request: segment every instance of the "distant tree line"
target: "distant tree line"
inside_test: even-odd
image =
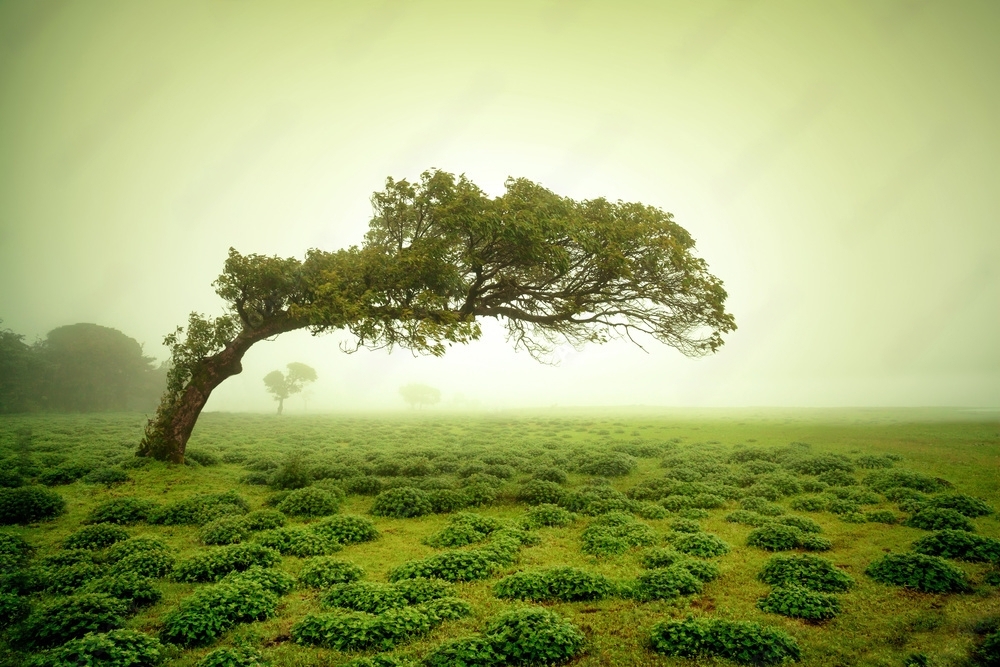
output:
[[[39,411],[80,412],[153,410],[166,386],[166,367],[155,364],[155,359],[144,355],[140,343],[115,329],[87,323],[56,327],[44,339],[30,345],[25,342],[24,336],[6,328],[0,328],[0,414]]]

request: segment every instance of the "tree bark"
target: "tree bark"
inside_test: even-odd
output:
[[[150,456],[159,460],[182,464],[187,443],[199,416],[214,389],[225,380],[243,371],[241,360],[253,344],[276,335],[299,328],[306,325],[285,316],[251,329],[244,329],[222,351],[203,359],[196,365],[191,378],[178,397],[164,396],[156,416],[149,423],[137,455]],[[164,405],[168,401],[173,401],[173,405]]]
[[[279,398],[279,403],[277,409],[277,415],[282,415],[283,405],[283,398]]]

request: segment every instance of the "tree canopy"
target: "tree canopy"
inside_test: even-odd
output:
[[[305,364],[297,362],[292,362],[286,365],[288,372],[283,374],[280,370],[275,370],[267,374],[263,379],[266,388],[278,403],[277,414],[283,414],[283,401],[292,395],[300,392],[305,384],[316,381],[317,373],[313,368]]]
[[[399,392],[404,401],[412,408],[437,404],[441,398],[441,391],[435,388],[424,384],[414,383],[400,387]]]
[[[158,415],[150,423],[140,453],[179,460],[195,422],[211,391],[228,377],[241,371],[241,357],[254,343],[290,330],[309,328],[314,334],[343,329],[354,335],[352,348],[406,348],[418,353],[443,355],[449,344],[472,342],[482,334],[478,320],[486,316],[503,322],[512,344],[541,359],[561,340],[578,346],[622,336],[640,345],[645,335],[694,357],[715,352],[723,345],[723,335],[736,329],[733,316],[725,311],[726,293],[721,282],[694,253],[695,241],[671,216],[657,207],[600,198],[580,201],[562,197],[524,178],[508,178],[503,195],[491,198],[465,177],[434,170],[425,172],[417,182],[387,179],[385,189],[372,195],[373,216],[363,244],[334,252],[310,249],[302,260],[231,251],[215,286],[228,311],[217,318],[191,313],[186,331],[180,328],[164,339],[172,352],[172,369]]]

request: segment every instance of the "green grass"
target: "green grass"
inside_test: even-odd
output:
[[[979,497],[1000,510],[1000,423],[959,412],[893,411],[748,411],[514,414],[501,416],[343,416],[281,417],[245,414],[205,414],[188,448],[224,454],[236,451],[283,460],[292,453],[302,454],[306,464],[335,459],[365,460],[368,455],[394,461],[421,452],[457,459],[460,465],[484,456],[523,452],[527,461],[560,461],[579,449],[593,454],[622,443],[672,444],[674,452],[731,452],[736,447],[785,447],[791,442],[810,443],[809,454],[896,454],[904,459],[895,466],[943,478],[955,484],[953,491]],[[970,575],[976,589],[969,594],[928,595],[876,583],[863,574],[867,565],[888,552],[902,552],[928,532],[899,525],[847,523],[831,513],[792,512],[787,496],[777,502],[790,513],[816,520],[834,548],[822,554],[855,579],[855,588],[838,595],[843,612],[827,622],[814,624],[760,611],[756,601],[771,589],[755,577],[772,554],[745,544],[752,527],[723,521],[739,504],[731,500],[697,523],[732,546],[730,554],[713,559],[721,574],[696,596],[646,603],[615,597],[597,602],[545,603],[585,632],[587,649],[572,665],[695,665],[696,661],[659,656],[646,648],[651,627],[657,622],[690,614],[756,622],[785,630],[801,645],[805,665],[900,665],[912,653],[927,653],[935,665],[964,665],[978,639],[971,629],[982,618],[1000,615],[1000,591],[981,582],[992,565],[950,561]],[[91,507],[114,496],[131,495],[165,504],[198,493],[220,493],[234,489],[258,510],[273,491],[240,483],[247,471],[240,462],[210,466],[172,466],[155,462],[143,468],[127,469],[132,481],[109,488],[80,481],[53,488],[67,500],[67,512],[54,521],[0,529],[26,538],[36,549],[35,560],[57,552],[66,537],[80,528]],[[61,458],[107,466],[130,461],[145,420],[140,415],[36,415],[0,417],[0,466],[26,461],[48,466]],[[521,549],[518,561],[487,580],[456,585],[457,594],[474,606],[471,617],[446,622],[425,637],[404,644],[393,652],[418,659],[444,641],[480,632],[491,617],[521,603],[498,600],[491,591],[498,578],[520,570],[571,565],[626,582],[643,571],[640,548],[618,556],[594,558],[580,552],[580,535],[592,517],[582,516],[570,526],[534,530],[541,544]],[[308,613],[320,613],[320,592],[300,587],[281,598],[276,618],[235,627],[210,646],[171,653],[170,665],[188,666],[216,648],[243,642],[253,644],[276,666],[339,665],[358,655],[297,645],[289,638],[290,627]],[[381,534],[377,541],[346,546],[333,557],[362,566],[369,581],[386,581],[389,571],[402,563],[440,552],[422,541],[448,525],[450,516],[442,513],[404,520],[370,516],[373,497],[349,495],[339,511],[371,517]],[[164,615],[202,584],[178,584],[165,579],[155,582],[165,595],[159,603],[131,617],[126,627],[156,635]],[[159,537],[183,559],[208,548],[198,540],[199,527],[138,524],[126,528],[132,536]],[[528,507],[515,501],[517,489],[531,475],[521,471],[504,483],[496,504],[470,510],[501,519],[520,520]],[[632,474],[609,480],[620,492],[665,474],[658,458],[641,458]],[[995,514],[972,519],[979,535],[1000,538],[1000,518]],[[669,533],[672,516],[646,521],[661,538]],[[571,470],[565,488],[581,488],[590,477]],[[295,575],[303,559],[285,555],[279,567]],[[0,641],[0,653],[9,665],[24,659]],[[883,502],[863,510],[896,509],[896,503]],[[288,526],[306,526],[313,521],[290,518]],[[457,484],[456,474],[445,474],[444,480]],[[860,480],[868,471],[852,473]]]

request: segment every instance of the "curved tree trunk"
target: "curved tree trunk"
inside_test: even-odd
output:
[[[198,418],[214,389],[225,380],[243,371],[241,360],[253,344],[276,335],[299,328],[305,325],[285,317],[253,329],[244,329],[221,351],[200,361],[187,384],[178,396],[164,395],[155,417],[149,421],[137,454],[175,463],[183,463],[185,448]]]

